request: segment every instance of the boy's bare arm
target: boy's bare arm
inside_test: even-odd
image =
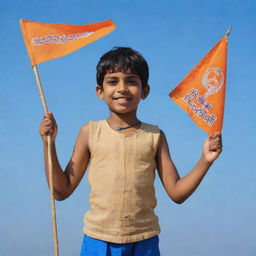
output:
[[[182,203],[193,193],[200,183],[210,167],[220,154],[222,150],[221,133],[217,134],[206,139],[203,148],[203,153],[200,159],[190,173],[182,178],[181,179],[176,168],[170,156],[168,145],[166,138],[163,132],[161,130],[161,137],[157,154],[156,159],[157,163],[157,167],[159,175],[164,187],[168,194],[171,199],[177,203]]]
[[[44,118],[39,128],[39,131],[42,137],[44,145],[44,152],[45,166],[46,178],[49,185],[49,176],[48,159],[47,146],[48,148],[47,139],[47,134],[51,135],[52,139],[52,143],[51,147],[52,151],[53,173],[54,187],[54,195],[56,200],[63,200],[67,198],[75,189],[78,185],[82,178],[86,170],[89,159],[88,137],[89,133],[88,128],[88,124],[82,127],[78,135],[73,152],[72,156],[64,172],[63,171],[59,163],[55,145],[55,141],[57,134],[57,125],[52,113],[48,113]]]

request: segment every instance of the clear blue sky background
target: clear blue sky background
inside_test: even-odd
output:
[[[217,256],[256,256],[256,184],[255,163],[256,127],[255,103],[256,45],[256,2],[252,0],[195,1],[111,0],[107,1],[59,0],[2,0],[0,7],[0,49],[1,53],[0,66],[0,95],[1,99],[0,112],[1,117],[0,128],[1,165],[0,194],[1,209],[0,218],[0,255],[24,256],[33,255],[41,256],[53,255],[53,248],[49,194],[44,175],[42,143],[38,132],[38,128],[43,112],[35,80],[20,30],[19,23],[20,18],[49,23],[86,24],[112,19],[118,27],[109,35],[67,56],[40,64],[39,70],[49,109],[53,111],[59,124],[59,133],[57,143],[60,162],[64,168],[71,155],[75,139],[80,127],[91,120],[106,119],[108,112],[104,103],[98,100],[95,93],[95,67],[101,55],[114,46],[130,46],[142,53],[149,62],[151,93],[147,100],[142,102],[139,111],[139,118],[143,121],[159,125],[166,133],[169,143],[172,156],[181,176],[187,175],[201,155],[202,144],[207,134],[198,128],[185,113],[173,102],[169,99],[168,94],[218,41],[232,24],[233,30],[229,38],[227,84],[227,88],[223,137],[224,150],[221,156],[214,164],[196,192],[183,205],[176,205],[168,197],[157,177],[156,188],[158,200],[157,212],[161,226],[160,243],[162,256]],[[61,256],[79,255],[82,236],[83,215],[89,207],[88,200],[89,188],[86,175],[79,187],[71,197],[65,201],[56,203]]]

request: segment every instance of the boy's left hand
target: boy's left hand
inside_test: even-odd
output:
[[[222,137],[221,133],[216,133],[214,136],[210,135],[205,141],[203,147],[203,156],[207,162],[213,163],[218,157],[221,154],[222,150]]]

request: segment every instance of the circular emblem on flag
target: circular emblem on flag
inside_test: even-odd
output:
[[[222,86],[224,81],[224,74],[220,68],[216,67],[215,68],[211,68],[207,69],[202,78],[202,82],[204,86],[207,90],[207,92],[204,97],[205,98],[211,94],[213,94],[217,92]]]

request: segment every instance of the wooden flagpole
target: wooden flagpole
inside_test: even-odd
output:
[[[53,172],[52,159],[51,140],[51,136],[49,135],[47,136],[48,150],[47,148],[48,154],[48,159],[49,177],[50,197],[51,208],[52,220],[53,237],[54,241],[54,246],[55,256],[59,256],[59,252],[58,239],[57,230],[56,213],[54,196],[53,191],[54,191],[53,184]],[[37,67],[36,65],[32,66],[36,78],[36,82],[39,90],[41,100],[44,110],[45,114],[47,114],[48,110],[43,91]]]

